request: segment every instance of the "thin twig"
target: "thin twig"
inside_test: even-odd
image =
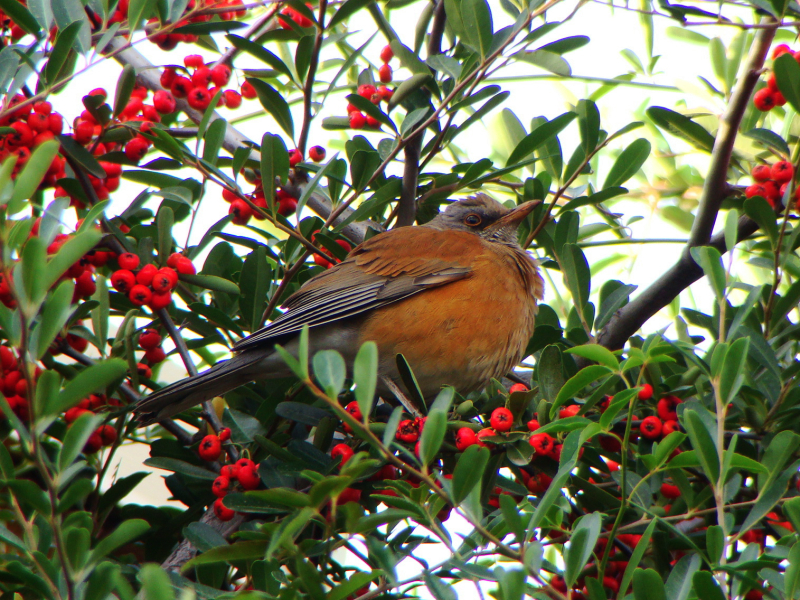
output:
[[[303,90],[303,121],[300,135],[297,144],[297,148],[302,156],[305,156],[306,149],[311,123],[313,119],[312,111],[313,91],[313,86],[319,61],[321,49],[324,38],[324,31],[325,13],[327,6],[327,0],[320,0],[318,18],[318,26],[310,59],[305,84]]]

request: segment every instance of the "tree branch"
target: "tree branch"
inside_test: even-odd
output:
[[[721,118],[712,153],[711,162],[690,236],[679,260],[655,282],[632,301],[617,312],[597,337],[597,343],[612,349],[622,348],[626,342],[646,321],[674,299],[683,290],[701,277],[703,272],[690,255],[691,248],[710,244],[724,253],[726,250],[723,233],[710,237],[722,202],[728,193],[727,175],[738,130],[746,108],[754,89],[775,34],[775,28],[766,28],[758,31],[753,42],[743,73],[734,89],[727,107]],[[738,240],[744,239],[757,230],[757,224],[745,216],[739,219]]]
[[[152,91],[158,91],[163,89],[160,83],[160,71],[143,55],[133,47],[126,47],[126,41],[116,38],[109,43],[108,52],[118,52],[113,57],[123,65],[129,64],[135,68],[137,75],[137,81]],[[254,147],[258,145],[228,123],[222,145],[225,150],[232,154],[242,146]],[[378,231],[382,229],[380,225],[372,221],[352,222],[343,228],[342,233],[352,241],[359,243],[363,241],[368,230],[372,228]],[[328,219],[335,209],[330,201],[322,195],[313,192],[307,203],[308,207],[322,217]],[[184,112],[194,123],[199,123],[203,117],[203,113],[192,108],[185,99],[176,99],[177,109]],[[337,225],[352,215],[353,209],[347,209],[338,210],[332,222]],[[260,153],[255,150],[251,150],[251,158],[256,161],[260,161]],[[215,111],[211,118],[211,122],[222,117]]]
[[[424,132],[422,132],[408,142],[404,150],[404,166],[401,193],[398,205],[397,218],[395,227],[400,227],[413,225],[416,214],[416,196],[418,181],[419,170],[420,166],[419,162],[423,139]]]

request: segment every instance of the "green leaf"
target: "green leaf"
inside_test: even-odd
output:
[[[69,382],[57,397],[52,405],[47,407],[47,414],[59,414],[78,404],[84,398],[88,397],[92,393],[103,390],[124,376],[127,371],[127,362],[118,358],[114,358],[97,363],[84,369]]]
[[[55,83],[59,78],[66,74],[61,72],[70,54],[83,25],[83,21],[78,20],[59,30],[54,46],[44,70],[45,76],[45,80],[50,84]]]
[[[216,166],[219,159],[220,150],[222,147],[227,129],[227,124],[226,119],[218,118],[211,123],[204,134],[204,144],[202,158],[212,165]],[[212,101],[211,106],[216,106],[216,102]],[[215,96],[222,93],[220,90]]]
[[[243,318],[249,325],[251,332],[260,328],[262,316],[266,307],[267,296],[271,283],[271,270],[266,257],[266,250],[263,246],[259,246],[245,258],[240,277],[241,295],[239,299],[239,304]]]
[[[625,596],[629,585],[631,581],[640,570],[638,566],[648,547],[654,530],[659,520],[657,518],[653,518],[637,543],[634,549],[626,567],[621,581],[619,591],[617,596],[618,600],[622,600]]]
[[[570,543],[564,557],[565,565],[564,579],[568,587],[573,586],[592,554],[600,534],[602,523],[602,518],[599,512],[593,512],[580,517],[576,522],[570,536]]]
[[[758,224],[763,233],[767,235],[773,249],[775,249],[779,235],[778,227],[776,221],[776,215],[775,211],[768,203],[765,199],[757,196],[745,200],[744,205],[745,213]]]
[[[427,416],[420,439],[420,445],[419,456],[423,465],[427,466],[434,460],[443,442],[447,427],[447,413],[439,409],[431,409]]]
[[[564,245],[558,254],[558,258],[561,265],[565,281],[575,304],[576,310],[584,314],[584,318],[589,321],[587,314],[591,281],[591,274],[587,259],[579,246],[571,243]]]
[[[691,592],[692,586],[692,576],[700,568],[701,560],[699,554],[694,553],[685,556],[678,560],[678,561],[671,570],[665,586],[666,593],[669,600],[686,600]]]
[[[485,59],[489,52],[492,44],[493,32],[493,28],[492,17],[490,7],[486,0],[460,0],[465,38],[465,42],[480,53],[481,58]]]
[[[353,379],[356,386],[355,391],[355,395],[357,402],[362,414],[365,418],[371,413],[377,386],[378,372],[378,352],[377,345],[372,341],[367,341],[362,345],[357,354],[353,364]]]
[[[606,366],[615,371],[619,371],[619,362],[617,358],[611,351],[604,347],[597,344],[587,344],[565,350],[565,353],[575,354]]]
[[[76,235],[67,241],[48,262],[43,274],[40,272],[39,276],[42,280],[42,286],[46,289],[52,288],[59,279],[63,276],[65,272],[84,256],[88,252],[96,246],[102,237],[101,233],[93,229],[90,229]]]
[[[592,365],[584,368],[566,382],[559,392],[550,410],[550,419],[555,418],[561,406],[569,400],[573,398],[577,393],[590,384],[598,380],[613,374],[613,371],[607,367],[602,365]]]
[[[235,47],[246,52],[252,56],[270,66],[270,67],[292,79],[293,77],[291,70],[287,66],[280,58],[262,45],[236,35],[232,34],[226,37]]]
[[[83,168],[89,173],[101,179],[105,179],[107,175],[95,157],[85,148],[79,144],[72,138],[61,135],[56,137],[61,145],[62,150],[79,164]],[[128,177],[130,171],[125,171],[125,176]]]
[[[613,292],[604,297],[601,289],[601,300],[600,307],[594,324],[596,331],[602,329],[611,319],[616,312],[627,303],[630,296],[638,287],[634,285],[627,284],[618,286]]]
[[[743,134],[746,136],[770,148],[775,150],[780,154],[784,156],[790,156],[791,152],[787,143],[781,136],[770,130],[761,128],[755,128]]]
[[[664,583],[657,571],[653,569],[648,568],[635,571],[633,575],[633,586],[634,600],[667,600]]]
[[[738,232],[738,225],[739,213],[735,208],[728,211],[725,219],[724,236],[726,249],[730,252],[733,250],[737,242]]]
[[[557,75],[564,77],[572,77],[571,69],[567,61],[558,54],[544,50],[529,51],[531,52],[526,51],[515,55],[517,59],[527,62]]]
[[[620,186],[637,173],[645,162],[650,154],[651,146],[650,142],[643,138],[639,138],[632,143],[619,155],[606,178],[603,188],[607,188]]]
[[[145,460],[144,464],[151,467],[170,471],[184,475],[195,479],[208,480],[213,481],[218,476],[214,472],[198,466],[178,459],[166,457],[152,457]]]
[[[268,204],[272,206],[272,200],[275,196],[275,181],[278,177],[284,183],[288,182],[288,177],[290,165],[289,160],[289,155],[285,144],[280,136],[268,133],[266,133],[262,136],[261,147],[261,173],[264,195],[268,200]]]
[[[714,576],[710,571],[696,571],[692,577],[692,584],[698,598],[705,600],[725,600],[725,596]]]
[[[28,33],[36,35],[41,29],[37,21],[26,6],[16,0],[2,0],[0,3],[0,9],[15,23]]]
[[[413,93],[428,83],[433,81],[433,76],[429,73],[416,73],[409,78],[401,82],[397,87],[388,103],[388,109],[390,111]]]
[[[273,87],[267,83],[259,79],[251,78],[245,78],[255,89],[259,100],[262,105],[270,114],[284,131],[288,134],[290,138],[294,139],[294,126],[290,109],[288,104],[281,94]]]
[[[762,293],[763,286],[754,286],[748,294],[744,302],[740,305],[728,331],[727,340],[735,339],[737,333],[742,324],[757,305]],[[800,302],[800,285],[796,287],[797,295],[797,301]],[[776,303],[776,310],[777,312],[783,298]],[[788,313],[789,308],[781,318]],[[796,301],[793,306],[797,305]]]
[[[788,102],[796,112],[800,112],[800,66],[790,53],[779,56],[773,63],[773,69],[778,87],[780,91]]]
[[[187,283],[211,290],[218,291],[236,296],[240,294],[240,288],[233,282],[223,278],[211,275],[192,274],[180,274],[179,279]]]
[[[142,19],[148,19],[152,13],[157,0],[131,0],[129,4],[128,15],[128,21],[131,31],[130,36],[133,37],[134,30],[138,28]]]
[[[480,482],[482,478],[490,457],[490,451],[476,444],[468,447],[460,457],[453,472],[453,476],[451,490],[451,494],[454,504],[458,505],[462,503],[470,493]]]
[[[534,129],[524,138],[520,141],[510,155],[506,162],[506,166],[515,164],[528,157],[536,150],[555,137],[559,133],[579,115],[573,112],[569,112],[561,115],[550,121],[545,122]]]
[[[588,156],[596,147],[599,139],[600,121],[600,116],[599,111],[595,103],[590,100],[580,100],[576,110],[578,117],[578,122],[582,145],[585,155]]]
[[[372,3],[372,0],[346,0],[338,9],[326,27],[327,31],[333,29],[334,27],[348,18],[353,14]]]
[[[122,113],[130,99],[133,90],[136,83],[136,75],[134,67],[129,64],[124,66],[118,79],[116,87],[113,112],[114,116],[117,117]]]
[[[323,350],[315,354],[313,358],[313,367],[315,376],[319,381],[328,397],[335,401],[343,387],[346,377],[346,366],[343,357],[336,350]]]
[[[738,339],[731,344],[725,357],[719,379],[720,396],[722,401],[726,405],[734,400],[745,379],[746,371],[745,367],[747,360],[750,344],[750,339],[746,337]]]
[[[64,280],[56,289],[51,296],[45,303],[42,314],[42,318],[37,330],[36,349],[34,354],[39,360],[46,354],[50,346],[57,335],[65,325],[71,314],[72,308],[71,304],[75,285],[72,280]]]
[[[401,62],[402,66],[408,69],[413,75],[423,75],[432,76],[431,72],[428,66],[419,58],[417,54],[404,45],[397,39],[393,39],[388,43],[392,49],[395,56]]]
[[[30,317],[37,313],[48,288],[43,285],[42,274],[45,270],[46,247],[40,237],[32,237],[24,246],[21,259],[14,271],[14,279],[22,282],[22,289],[17,291],[25,294],[19,294],[22,311]]]
[[[714,441],[699,414],[694,410],[686,410],[683,414],[684,425],[690,438],[692,446],[696,452],[701,465],[706,475],[713,484],[718,483],[720,472],[720,465],[716,445]]]
[[[695,261],[703,270],[706,277],[707,277],[717,299],[720,300],[725,297],[726,283],[726,276],[725,269],[722,263],[721,253],[715,248],[710,246],[692,247],[690,251]]]
[[[174,600],[175,597],[174,590],[166,570],[155,564],[146,564],[141,569],[139,576],[142,582],[142,595],[149,600]]]
[[[111,533],[98,542],[91,554],[90,562],[95,563],[121,546],[126,544],[138,538],[151,529],[150,524],[146,521],[142,519],[130,519],[123,522]]]
[[[43,180],[55,157],[58,152],[59,144],[58,140],[48,140],[36,148],[16,178],[9,203],[13,206],[32,197]]]
[[[709,153],[712,151],[714,143],[714,137],[703,127],[688,117],[666,108],[655,106],[647,109],[646,113],[655,124],[666,131],[688,142],[698,149]]]
[[[785,572],[784,584],[785,588],[785,596],[788,600],[797,598],[800,591],[800,543],[795,542],[789,551],[787,558],[787,564]]]

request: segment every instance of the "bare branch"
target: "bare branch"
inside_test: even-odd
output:
[[[743,75],[739,78],[726,110],[721,118],[712,153],[711,162],[702,193],[697,214],[688,242],[676,264],[632,301],[617,312],[598,336],[597,343],[612,349],[619,349],[651,317],[668,304],[683,290],[702,276],[702,270],[690,255],[690,248],[710,244],[725,253],[724,237],[721,233],[711,237],[714,226],[722,201],[729,192],[727,175],[738,130],[746,108],[758,80],[775,33],[775,28],[766,28],[758,31],[752,44]],[[744,217],[739,220],[738,239],[744,239],[757,230],[757,224],[748,218]]]

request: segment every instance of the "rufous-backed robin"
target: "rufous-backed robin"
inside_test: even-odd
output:
[[[490,379],[504,376],[520,361],[533,331],[538,299],[542,298],[543,282],[535,263],[517,242],[517,227],[538,203],[529,201],[511,210],[482,193],[453,203],[424,226],[398,228],[375,236],[353,249],[345,260],[308,281],[285,302],[286,312],[263,328],[234,345],[235,356],[199,374],[167,386],[145,398],[135,407],[141,422],[148,423],[163,419],[256,379],[291,377],[292,373],[274,348],[277,343],[296,356],[300,330],[309,325],[309,353],[332,349],[342,354],[349,367],[362,343],[371,340],[377,343],[379,360],[379,395],[390,399],[391,382],[402,386],[395,355],[402,354],[410,365],[424,397],[434,396],[447,384],[464,394],[483,387]]]

